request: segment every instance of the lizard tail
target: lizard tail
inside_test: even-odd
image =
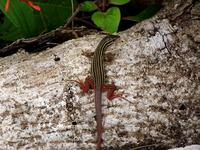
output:
[[[102,136],[103,131],[102,120],[102,113],[101,98],[102,97],[101,92],[102,92],[101,89],[96,89],[95,96],[95,102],[96,114],[97,130],[97,143],[96,150],[101,150]]]

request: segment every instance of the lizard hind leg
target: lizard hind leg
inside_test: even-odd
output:
[[[112,84],[103,85],[102,89],[104,91],[102,92],[107,92],[107,97],[109,101],[110,99],[110,101],[116,98],[121,97],[122,97],[123,93],[122,92],[120,93],[115,93],[116,89],[117,89],[116,84],[115,86],[113,82]]]

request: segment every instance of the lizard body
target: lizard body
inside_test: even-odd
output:
[[[91,69],[91,78],[90,76],[86,78],[84,82],[80,80],[69,80],[72,81],[77,82],[80,86],[84,93],[87,93],[90,87],[94,88],[95,94],[95,107],[96,113],[97,133],[96,150],[101,150],[102,136],[103,131],[102,118],[102,92],[107,91],[107,97],[110,101],[111,100],[117,97],[121,97],[121,94],[115,94],[114,92],[116,88],[114,84],[109,85],[105,85],[104,82],[105,75],[104,74],[104,53],[108,46],[112,44],[119,36],[117,35],[107,35],[102,39],[95,50],[94,55],[92,62]]]
[[[103,58],[105,50],[106,50],[108,46],[112,44],[119,36],[113,35],[108,35],[102,39],[98,45],[94,53],[94,56],[91,67],[91,73],[94,84],[95,96],[95,106],[96,112],[97,130],[97,150],[99,150],[101,149],[102,135],[103,131],[102,120],[102,107],[101,109],[102,101],[102,87],[103,89],[105,75],[104,74],[104,58]]]

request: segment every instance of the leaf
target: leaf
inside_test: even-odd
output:
[[[112,33],[117,32],[121,16],[121,15],[120,11],[118,7],[113,7],[109,8],[106,12],[101,12],[99,11],[95,12],[92,16],[92,21],[100,28],[105,31]]]
[[[20,36],[20,38],[25,38],[34,36],[40,33],[45,31],[49,31],[55,28],[64,24],[71,14],[72,12],[71,4],[71,0],[58,0],[57,1],[57,4],[55,0],[51,0],[54,1],[50,3],[46,2],[36,2],[33,0],[35,4],[39,5],[41,7],[41,11],[40,12],[36,11],[25,3],[18,0],[11,0],[9,8],[7,12],[5,12],[5,4],[7,0],[0,0],[0,8],[1,10],[7,18],[12,24],[13,27],[8,26],[7,28],[12,28],[16,30],[12,30],[7,29],[5,30],[15,32],[13,31],[15,31],[19,33],[15,35],[20,35]],[[13,37],[10,39],[14,40],[13,35],[15,34],[10,33],[6,33],[13,36],[6,36],[9,37]],[[15,40],[16,40],[19,36],[16,36]],[[58,1],[60,2],[59,4]]]
[[[71,2],[70,0],[62,0],[62,3],[52,4],[54,3],[42,3],[38,2],[37,4],[41,6],[42,10],[40,13],[40,17],[42,18],[43,24],[45,24],[45,28],[42,30],[47,31],[49,31],[58,27],[65,24],[66,23],[68,18],[70,17],[72,13]]]
[[[7,12],[5,12],[4,8],[6,0],[1,0],[0,3],[0,8],[4,13],[7,18],[13,25],[14,27],[19,29],[22,33],[24,37],[29,34],[30,34],[31,31],[29,30],[31,27],[33,31],[35,29],[35,25],[33,23],[32,26],[29,26],[30,23],[32,23],[34,18],[33,17],[31,14],[32,10],[33,12],[32,8],[31,8],[24,3],[20,2],[16,0],[12,0],[10,4],[9,8]]]
[[[81,11],[87,12],[91,12],[97,9],[97,8],[96,4],[92,1],[86,1],[82,3],[81,4]]]
[[[109,3],[111,4],[118,5],[122,5],[126,4],[131,0],[110,0]]]
[[[23,35],[20,34],[20,30],[14,26],[13,25],[7,18],[3,19],[6,20],[1,24],[0,25],[0,39],[4,40],[5,41],[12,41],[17,39],[15,38],[19,38]]]
[[[125,18],[128,20],[139,22],[146,19],[151,17],[152,16],[159,10],[160,10],[161,6],[157,4],[152,4],[154,5],[151,5],[137,15],[135,16],[129,16]]]

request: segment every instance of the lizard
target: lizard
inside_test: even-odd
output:
[[[95,50],[94,55],[91,66],[91,77],[89,76],[86,78],[84,82],[80,80],[76,81],[77,80],[72,80],[74,81],[78,83],[79,83],[80,87],[83,91],[84,93],[88,92],[88,91],[91,86],[94,90],[95,96],[95,101],[96,119],[97,125],[96,129],[97,131],[96,150],[101,150],[102,136],[103,131],[102,118],[102,92],[107,91],[107,98],[110,100],[115,99],[113,98],[119,97],[122,95],[120,94],[114,94],[116,87],[114,84],[109,85],[105,85],[104,81],[105,77],[104,68],[104,53],[109,45],[111,45],[114,41],[120,37],[121,36],[115,35],[107,35],[100,41],[96,49]]]

